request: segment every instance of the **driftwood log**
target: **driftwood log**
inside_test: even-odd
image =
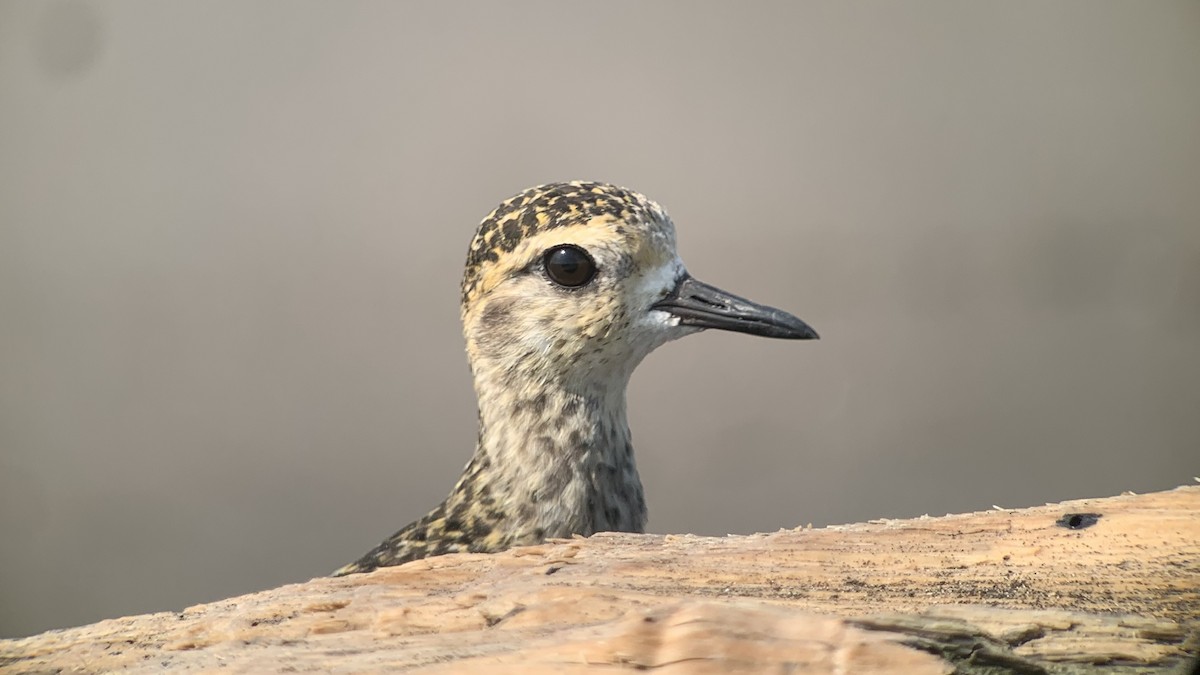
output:
[[[204,672],[375,672],[591,673],[652,669],[659,672],[918,673],[1115,673],[1194,672],[1200,626],[1200,485],[1159,493],[1073,501],[1049,506],[729,537],[606,534],[486,555],[450,555],[345,578],[323,578],[169,613],[135,616],[0,642],[0,672],[81,672],[186,670]]]

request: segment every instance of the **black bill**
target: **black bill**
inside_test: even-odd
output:
[[[727,330],[774,338],[793,339],[818,339],[818,334],[802,320],[784,311],[750,301],[699,281],[685,274],[670,293],[664,299],[653,305],[652,309],[665,311],[679,318],[679,325]]]

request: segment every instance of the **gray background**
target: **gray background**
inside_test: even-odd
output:
[[[106,3],[45,2],[0,3],[0,635],[16,635],[130,613],[171,609],[320,575],[354,558],[444,497],[474,446],[476,413],[458,325],[458,278],[474,225],[500,200],[533,183],[578,178],[608,180],[646,192],[672,212],[689,269],[700,279],[795,312],[823,334],[816,344],[708,333],[668,345],[646,361],[631,384],[631,420],[655,532],[738,533],[1173,488],[1200,470],[1200,2],[798,3]]]

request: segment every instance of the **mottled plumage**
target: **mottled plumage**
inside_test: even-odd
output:
[[[603,183],[573,182],[533,187],[500,204],[480,225],[470,248],[462,285],[462,320],[479,407],[480,431],[475,453],[447,499],[430,513],[396,533],[358,560],[334,572],[340,576],[454,551],[493,552],[550,538],[607,531],[642,532],[646,522],[646,506],[626,423],[625,390],[633,370],[648,353],[665,342],[705,328],[720,328],[774,337],[816,338],[810,327],[789,314],[755,304],[691,279],[675,252],[675,230],[664,209],[638,193]],[[568,262],[562,267],[551,255],[556,251]]]

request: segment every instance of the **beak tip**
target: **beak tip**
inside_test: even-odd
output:
[[[820,338],[819,334],[810,326],[803,323],[792,337],[795,339],[808,340],[819,340]]]

